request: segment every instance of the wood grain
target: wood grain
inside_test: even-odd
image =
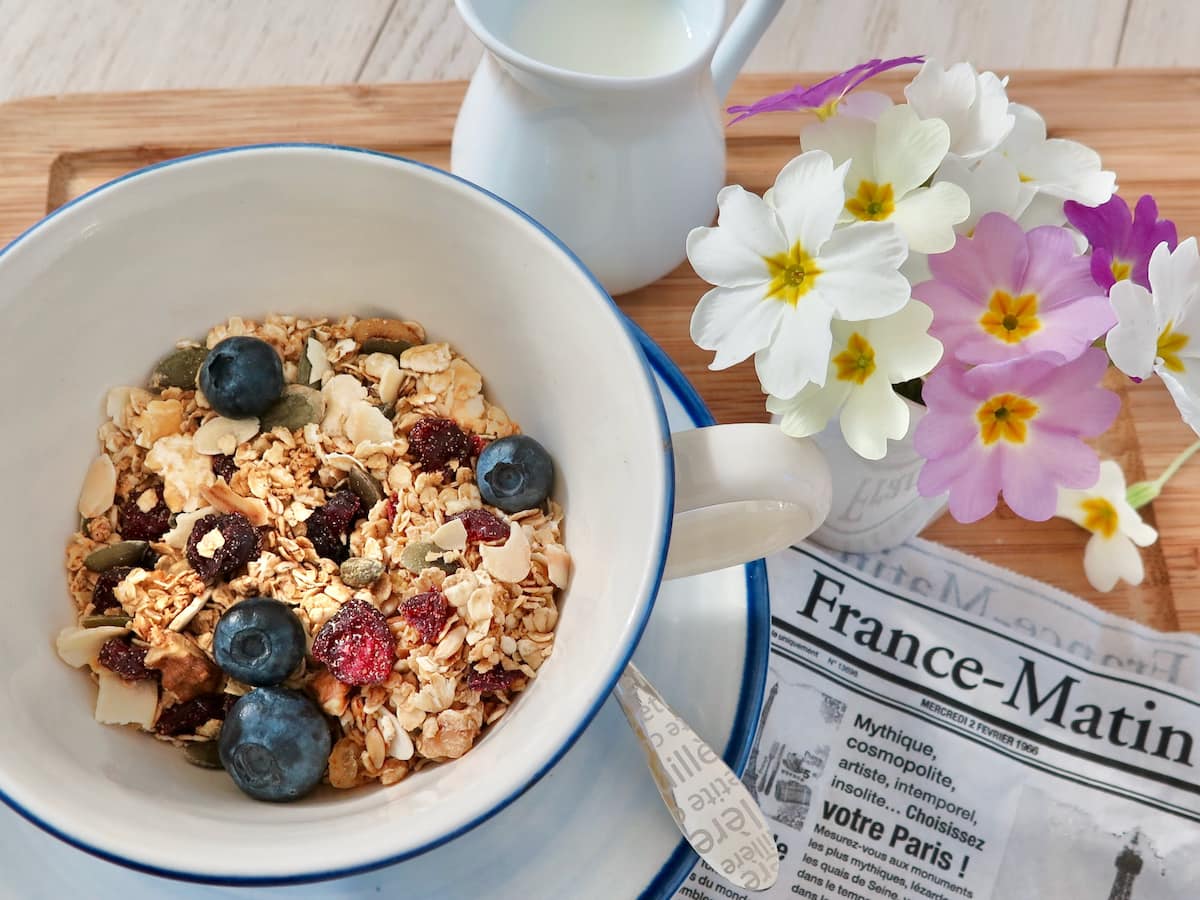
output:
[[[90,187],[138,166],[217,146],[275,140],[333,141],[375,147],[445,166],[453,121],[464,87],[462,83],[100,95],[27,100],[0,106],[0,242],[7,240],[45,213]],[[1153,191],[1184,234],[1200,232],[1200,159],[1192,149],[1200,123],[1200,72],[1019,73],[1009,86],[1013,97],[1042,109],[1056,133],[1076,137],[1096,147],[1119,174],[1126,193]],[[1145,585],[1096,596],[1084,582],[1081,560],[1087,534],[1062,520],[1032,525],[1002,513],[967,529],[944,518],[929,529],[928,536],[1087,597],[1104,608],[1164,629],[1200,630],[1200,465],[1185,470],[1153,510],[1163,540],[1146,554],[1148,577]],[[690,310],[705,287],[685,264],[655,285],[618,299],[620,303],[678,362],[722,421],[763,420],[766,414],[752,369],[745,365],[720,373],[707,370],[708,357],[687,338]],[[1112,380],[1127,397],[1125,417],[1106,439],[1104,454],[1118,459],[1132,478],[1155,474],[1193,438],[1157,381],[1131,386]],[[729,180],[760,192],[798,148],[797,135],[804,118],[798,114],[756,118],[729,131]],[[733,100],[744,103],[812,76],[745,76],[735,86]]]
[[[1194,66],[1200,62],[1200,5],[1190,0],[1131,0],[1116,64],[1120,66],[1142,67],[1149,66]]]

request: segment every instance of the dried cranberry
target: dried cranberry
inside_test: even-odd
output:
[[[510,525],[487,510],[480,508],[471,508],[448,518],[462,521],[466,529],[468,540],[472,542],[491,542],[506,541],[510,533]]]
[[[397,610],[408,624],[416,629],[425,643],[434,643],[451,614],[451,608],[445,597],[440,591],[435,590],[416,595],[404,601]]]
[[[208,583],[212,583],[223,577],[227,577],[257,557],[261,551],[261,535],[243,514],[235,512],[226,514],[205,516],[196,522],[187,542],[186,555],[194,570]],[[218,529],[225,543],[213,551],[211,558],[200,555],[198,546],[205,536]]]
[[[408,436],[409,451],[426,470],[431,471],[442,468],[452,459],[467,460],[473,448],[467,435],[452,419],[428,417],[417,422],[411,429]]]
[[[211,464],[214,473],[217,477],[230,482],[234,474],[238,471],[238,467],[233,456],[224,454],[213,455]]]
[[[171,511],[164,502],[162,487],[157,486],[152,489],[155,493],[157,503],[148,511],[143,511],[138,503],[142,491],[126,500],[119,509],[119,532],[124,540],[134,540],[157,541],[169,530]]]
[[[119,566],[107,570],[99,575],[93,591],[92,603],[95,611],[100,614],[106,610],[122,606],[115,596],[115,587],[129,574],[133,571],[133,567]]]
[[[156,677],[159,673],[146,667],[144,663],[148,648],[132,644],[127,638],[111,638],[102,647],[98,656],[99,663],[129,681],[141,681]]]
[[[306,522],[307,536],[318,555],[338,563],[344,561],[349,555],[348,537],[357,519],[364,515],[366,511],[362,502],[351,490],[342,489],[333,494],[324,505],[313,512]]]
[[[491,441],[489,439],[477,434],[472,434],[469,436],[472,454],[477,457]]]
[[[155,731],[159,734],[170,736],[192,733],[202,725],[213,719],[224,720],[231,704],[227,703],[228,695],[220,694],[205,694],[188,701],[168,707],[161,712],[155,725]]]
[[[486,672],[471,669],[467,678],[467,685],[470,689],[479,691],[483,693],[507,690],[517,678],[521,677],[523,673],[518,670],[506,671],[497,666]]]
[[[396,659],[394,638],[383,614],[369,603],[356,599],[348,602],[330,619],[325,623],[315,637],[312,647],[312,656],[327,666],[334,677],[345,684],[358,685],[375,684],[386,680],[389,676]]]

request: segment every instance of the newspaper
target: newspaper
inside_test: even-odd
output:
[[[1196,900],[1200,893],[1200,637],[1160,633],[1098,610],[1078,598],[943,547],[918,540],[885,554],[839,554],[804,545],[768,560],[772,613],[771,665],[758,733],[743,780],[772,822],[781,863],[781,879],[770,891],[749,895],[699,863],[675,896],[680,900],[725,900],[750,896],[818,900],[922,900],[1068,898],[1072,900]]]

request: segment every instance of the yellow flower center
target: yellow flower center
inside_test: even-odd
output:
[[[824,121],[834,116],[841,98],[836,97],[817,107],[812,110],[820,121]]]
[[[861,385],[876,371],[875,352],[869,341],[856,332],[850,336],[845,350],[833,357],[833,362],[836,366],[838,379]]]
[[[1038,306],[1038,299],[1035,293],[1022,294],[1014,298],[1009,292],[996,290],[990,299],[987,309],[979,321],[982,328],[988,333],[1002,342],[1009,344],[1018,343],[1039,330],[1041,326],[1037,316]]]
[[[1029,183],[1035,180],[1033,176],[1030,176],[1024,173],[1019,173],[1019,181],[1022,183]]]
[[[893,187],[889,182],[881,185],[869,181],[861,180],[855,196],[846,201],[845,207],[855,218],[865,221],[882,221],[891,216],[895,208]]]
[[[979,407],[976,414],[980,427],[981,440],[986,446],[1002,439],[1018,445],[1025,442],[1027,435],[1027,423],[1037,415],[1039,407],[1027,398],[1010,393],[994,395]]]
[[[1110,538],[1116,533],[1118,524],[1118,515],[1116,509],[1107,499],[1096,497],[1081,501],[1081,507],[1085,514],[1083,527],[1106,538]]]
[[[1111,264],[1111,271],[1113,276],[1116,281],[1121,281],[1130,278],[1132,267],[1131,263],[1114,258]]]
[[[1185,334],[1173,330],[1173,323],[1168,323],[1159,336],[1157,343],[1157,356],[1161,358],[1166,368],[1174,372],[1180,373],[1185,371],[1185,367],[1179,356],[1179,352],[1188,344],[1189,337]]]
[[[789,251],[770,257],[763,257],[771,277],[766,298],[775,298],[795,306],[800,298],[810,290],[821,272],[816,260],[805,252],[798,240]]]

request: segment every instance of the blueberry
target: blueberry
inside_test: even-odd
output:
[[[258,338],[235,336],[221,341],[207,355],[200,369],[199,382],[201,390],[213,409],[222,416],[237,419],[259,417],[282,395],[285,385],[281,358],[271,345]]]
[[[322,713],[310,699],[301,693],[280,687],[257,688],[240,698],[227,716],[219,737],[219,754],[221,762],[241,790],[255,799],[278,802],[296,800],[308,793],[319,783],[326,768],[332,742],[329,728]]]
[[[527,435],[513,435],[489,443],[479,455],[476,472],[479,490],[485,502],[506,512],[513,513],[539,506],[551,492],[554,479],[554,467],[552,459],[542,445]]]
[[[213,652],[217,662],[226,673],[238,680],[254,686],[274,685],[283,681],[296,669],[305,653],[305,631],[300,621],[286,604],[267,597],[253,597],[237,603],[222,615],[215,628],[213,642]]]

